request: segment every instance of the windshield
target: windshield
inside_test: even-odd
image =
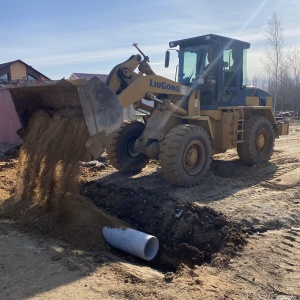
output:
[[[201,46],[197,46],[189,47],[182,49],[179,53],[179,66],[178,81],[183,84],[187,84],[195,82],[198,77],[202,74],[204,67],[206,56],[208,45],[203,45]]]

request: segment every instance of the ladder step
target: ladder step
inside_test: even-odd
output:
[[[234,136],[234,140],[235,145],[239,144],[244,142],[243,137],[244,139],[244,134],[245,130],[244,129],[244,124],[245,122],[244,113],[242,109],[240,112],[238,110],[234,110],[234,123],[235,121],[234,128],[235,131]],[[241,111],[241,115],[240,113]]]

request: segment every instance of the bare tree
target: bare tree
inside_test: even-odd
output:
[[[268,77],[266,76],[254,74],[249,82],[250,85],[266,90],[268,90]]]
[[[296,83],[299,84],[300,82],[300,50],[296,48],[290,50],[288,55],[290,63],[291,71],[292,71],[292,75],[294,78]]]
[[[269,89],[273,91],[273,99],[274,97],[273,109],[275,110],[278,97],[278,92],[283,79],[284,66],[283,62],[284,58],[284,47],[283,28],[281,24],[281,20],[276,10],[272,15],[268,21],[268,26],[266,32],[267,42],[266,49],[266,53],[265,68],[268,75],[269,73],[269,81],[271,85]],[[283,99],[281,99],[281,111],[283,108]]]
[[[290,66],[291,87],[292,99],[292,106],[294,111],[300,111],[300,60],[300,50],[296,48],[292,49],[290,49],[288,55]]]

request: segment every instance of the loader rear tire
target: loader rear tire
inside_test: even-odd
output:
[[[210,167],[212,154],[212,150],[211,139],[205,130],[199,126],[188,124],[184,124],[175,127],[168,132],[165,137],[160,146],[160,155],[159,157],[164,178],[171,184],[177,186],[183,186],[187,187],[199,184],[206,175]]]
[[[147,164],[149,160],[147,156],[141,153],[136,152],[133,147],[136,139],[140,137],[144,130],[145,126],[143,123],[135,121],[131,122],[124,122],[122,126],[114,133],[113,133],[109,143],[106,149],[107,154],[110,162],[113,167],[120,171],[125,173],[130,172],[138,172],[142,170]]]
[[[269,119],[263,116],[253,116],[245,121],[244,132],[244,143],[238,144],[237,151],[240,158],[243,162],[249,165],[258,164],[268,162],[273,152],[274,146],[274,131]]]

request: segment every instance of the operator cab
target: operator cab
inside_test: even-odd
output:
[[[202,36],[175,41],[169,43],[170,49],[179,46],[178,82],[196,89],[200,89],[201,105],[201,109],[215,109],[219,106],[228,106],[245,105],[246,97],[246,74],[247,50],[250,46],[249,43],[217,35],[210,34]]]

